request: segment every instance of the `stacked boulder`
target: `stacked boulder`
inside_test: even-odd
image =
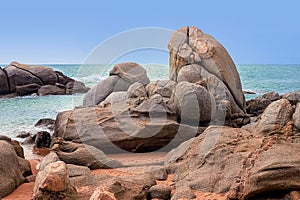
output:
[[[59,95],[79,93],[86,93],[89,89],[84,84],[73,79],[68,77],[62,73],[45,66],[31,66],[14,62],[13,62],[6,67],[4,69],[0,68],[0,97],[5,95],[10,97],[11,96],[23,96],[27,95],[36,94],[41,96],[48,95]]]

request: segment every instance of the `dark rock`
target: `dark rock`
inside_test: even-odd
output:
[[[30,84],[19,86],[16,87],[16,91],[18,96],[23,96],[32,94],[37,92],[41,87],[39,84],[33,83],[34,84]]]
[[[55,120],[53,119],[48,118],[45,118],[38,120],[38,123],[37,121],[35,125],[34,125],[35,127],[46,128],[50,130],[53,130],[54,128]]]
[[[242,92],[245,94],[256,94],[256,92],[250,91],[246,91],[246,90]]]
[[[296,102],[300,102],[300,91],[296,92],[291,92],[281,95],[282,98],[289,100],[292,105],[294,105],[298,103]]]
[[[267,99],[273,101],[279,100],[280,98],[279,94],[276,92],[268,92],[270,93],[266,93],[262,95],[262,98]]]
[[[15,136],[18,138],[26,138],[31,136],[31,134],[32,133],[23,131],[19,133]]]
[[[2,95],[10,93],[9,83],[8,81],[8,77],[6,75],[5,71],[3,71],[3,70],[0,66],[0,95]]]
[[[248,114],[253,114],[251,115],[257,116],[263,113],[267,106],[271,104],[273,102],[269,99],[261,98],[257,98],[249,100],[245,103],[247,104],[247,108],[246,109]]]
[[[35,138],[34,147],[37,148],[49,148],[51,144],[51,137],[50,133],[49,133],[46,131],[41,131],[37,133]]]
[[[172,190],[170,186],[160,185],[156,185],[152,186],[149,190],[149,196],[153,199],[161,199],[166,200],[170,199],[171,195],[171,190]]]
[[[57,71],[55,71],[56,74],[58,78],[58,83],[60,83],[64,85],[65,85],[70,82],[74,82],[75,80],[69,77],[68,77],[61,72]]]
[[[64,95],[65,93],[65,89],[60,88],[54,85],[44,85],[46,86],[42,86],[37,92],[37,93],[39,96],[52,95]]]
[[[77,81],[73,82],[70,82],[66,84],[66,94],[70,94],[83,93],[87,93],[90,89],[90,88],[85,86],[84,83]]]

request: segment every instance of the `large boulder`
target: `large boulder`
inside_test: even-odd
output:
[[[259,120],[254,126],[255,130],[261,133],[267,134],[282,133],[287,133],[288,123],[292,118],[293,111],[294,111],[290,103],[287,99],[280,99],[270,104],[265,110],[261,116]]]
[[[143,84],[144,86],[148,84],[150,81],[148,77],[145,69],[140,65],[136,63],[132,62],[127,62],[129,63],[124,63],[116,64],[111,70],[109,74],[112,75],[118,75],[119,77],[130,85],[136,82],[139,82]]]
[[[178,83],[174,92],[173,99],[176,107],[176,111],[181,120],[182,123],[194,125],[198,126],[200,122],[201,123],[209,123],[211,119],[212,115],[214,111],[214,104],[213,100],[211,96],[205,88],[198,84],[190,83],[185,81]]]
[[[186,26],[178,30],[173,34],[171,38],[168,46],[170,51],[170,79],[178,82],[178,76],[181,69],[183,67],[190,64],[196,64],[207,70],[209,73],[214,75],[224,82],[224,83],[228,88],[233,97],[237,104],[241,109],[245,109],[245,100],[244,95],[242,89],[241,82],[235,64],[226,50],[221,44],[208,34],[204,34],[202,31],[195,27]]]
[[[90,90],[85,96],[83,100],[83,106],[92,106],[97,105],[103,101],[113,92],[123,91],[127,91],[129,87],[133,84],[137,82],[145,86],[150,82],[148,76],[147,78],[146,70],[141,66],[139,64],[130,62],[131,63],[123,63],[117,64],[111,69],[109,77],[101,81]]]
[[[111,105],[104,108],[100,107],[95,107],[77,108],[71,111],[66,111],[58,114],[56,121],[56,127],[53,137],[60,137],[67,141],[80,142],[96,147],[107,153],[117,152],[121,153],[126,151],[133,152],[144,152],[157,150],[162,148],[171,149],[178,145],[182,142],[201,133],[203,131],[201,128],[180,124],[171,117],[168,116],[167,113],[156,116],[149,116],[135,112],[131,113],[128,109],[123,110],[122,106],[114,106],[112,110]],[[117,108],[122,108],[119,112]]]
[[[2,198],[14,191],[18,186],[25,182],[25,176],[31,175],[31,170],[29,162],[23,158],[17,155],[16,149],[6,140],[0,140],[0,198]]]
[[[295,111],[293,115],[293,122],[295,127],[299,130],[300,130],[300,103],[297,103]]]

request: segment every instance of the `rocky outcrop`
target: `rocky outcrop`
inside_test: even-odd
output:
[[[130,86],[136,82],[140,83],[145,86],[150,82],[147,76],[146,71],[143,67],[136,63],[128,62],[130,63],[124,63],[116,64],[109,73],[110,75],[109,77],[101,81],[88,92],[85,96],[83,102],[83,106],[92,106],[97,105],[103,101],[113,92],[123,91],[127,91]]]
[[[215,103],[211,105],[207,105],[207,101],[202,102],[198,98],[199,104],[205,104],[210,111],[208,115],[217,110],[218,115],[208,116],[212,122],[211,124],[218,124],[222,123],[230,126],[239,127],[249,122],[249,119],[246,113],[246,107],[244,95],[242,89],[241,82],[235,65],[225,48],[211,36],[194,27],[183,27],[175,32],[172,36],[169,43],[170,57],[170,79],[177,82],[188,82],[200,85],[206,89],[212,96],[211,99]],[[223,118],[221,122],[219,120]]]
[[[106,153],[138,152],[144,152],[157,150],[162,148],[171,149],[178,145],[184,141],[201,133],[203,129],[182,124],[180,124],[174,119],[166,114],[154,115],[150,114],[145,115],[144,109],[140,114],[137,110],[130,111],[128,107],[120,105],[118,106],[108,106],[104,108],[100,107],[77,108],[71,111],[66,111],[58,114],[56,121],[56,128],[53,136],[62,138],[67,141],[80,142],[96,147]],[[150,109],[147,113],[151,113]],[[150,115],[151,117],[146,117]]]
[[[87,92],[88,88],[82,83],[74,80],[68,77],[62,73],[55,71],[51,68],[44,66],[33,66],[22,64],[15,62],[13,62],[3,69],[0,69],[0,97],[8,97],[16,95],[19,96],[30,95],[36,93],[40,95],[46,95],[59,94],[61,95],[66,94],[83,93]]]
[[[17,143],[9,138],[8,138],[4,136],[0,136],[0,198],[1,198],[9,194],[15,190],[18,186],[25,182],[27,176],[32,175],[30,165],[28,161],[24,159],[24,155],[21,155],[23,151],[22,147]],[[22,150],[21,152],[19,151]]]

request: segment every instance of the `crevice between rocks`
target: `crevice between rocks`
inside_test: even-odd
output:
[[[10,93],[15,92],[11,90],[11,86],[9,78],[7,73],[5,69],[1,69],[0,67],[0,70],[2,70],[6,77],[7,82],[8,86],[8,88],[9,92],[7,93]]]

